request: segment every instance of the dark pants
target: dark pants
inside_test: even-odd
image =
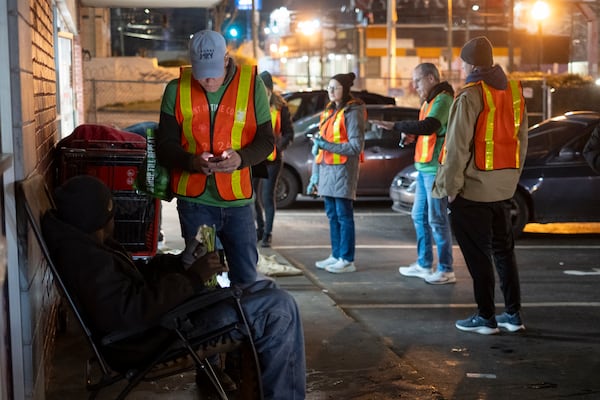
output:
[[[494,265],[498,274],[505,304],[505,311],[512,314],[519,311],[521,307],[520,288],[518,272],[514,250],[514,242],[510,214],[510,200],[494,202],[478,202],[467,200],[459,196],[449,205],[452,228],[464,258],[473,281],[474,295],[478,308],[479,315],[485,318],[490,318],[495,315],[494,291],[495,287]]]
[[[258,231],[263,232],[263,237],[257,238],[260,240],[272,233],[273,226],[276,207],[276,190],[277,182],[283,166],[283,158],[279,157],[271,162],[265,162],[268,175],[267,179],[257,178],[253,179],[254,189],[256,197],[255,202],[256,223]]]

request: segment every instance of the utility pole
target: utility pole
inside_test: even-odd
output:
[[[448,55],[447,53],[448,69],[448,76],[451,77],[452,75],[452,68],[453,46],[453,35],[452,18],[453,20],[452,13],[452,0],[448,0],[448,18],[447,25],[448,23],[447,34],[447,49]]]
[[[396,85],[396,25],[397,21],[396,4],[396,0],[387,0],[387,34],[388,52],[387,50],[388,58],[388,75],[389,77],[388,90]]]

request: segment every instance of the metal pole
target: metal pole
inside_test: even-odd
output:
[[[396,7],[396,0],[387,0],[387,26],[388,52],[388,66],[389,70],[388,73],[389,79],[388,86],[388,90],[396,85],[395,81],[396,77],[396,24],[397,20]]]
[[[543,51],[543,42],[542,27],[542,23],[540,19],[538,22],[538,70],[542,72],[541,65],[542,67]]]
[[[513,73],[514,69],[514,0],[509,0],[509,17],[508,15],[509,20],[508,43],[508,71]]]
[[[448,76],[451,77],[452,73],[453,44],[453,40],[452,13],[452,0],[448,0],[448,19],[447,43],[448,53],[447,57],[448,65]]]

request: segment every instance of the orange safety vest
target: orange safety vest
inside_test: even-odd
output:
[[[242,66],[237,68],[235,75],[227,86],[214,114],[214,120],[211,125],[211,112],[206,94],[198,82],[193,78],[190,66],[181,68],[176,103],[176,119],[182,128],[181,143],[184,149],[191,154],[211,153],[218,156],[227,148],[238,150],[246,146],[253,141],[257,127],[254,105],[254,93],[256,73],[256,66]],[[213,173],[217,190],[222,199],[229,201],[241,199],[250,199],[252,195],[251,172],[247,166],[232,173]],[[207,178],[206,174],[174,169],[171,174],[171,185],[174,193],[190,197],[200,196],[205,190]]]
[[[345,123],[344,113],[347,108],[354,100],[353,100],[347,104],[347,106],[340,110],[335,110],[328,108],[321,114],[320,123],[320,136],[327,141],[333,143],[348,143],[348,138]],[[338,164],[344,164],[347,160],[347,156],[319,149],[319,151],[315,159],[315,163],[320,164],[324,162],[331,165]],[[362,151],[359,158],[362,163],[364,156]],[[366,109],[364,118],[366,118]]]
[[[274,107],[271,107],[271,118],[275,140],[274,149],[273,151],[267,158],[268,161],[274,161],[277,155],[276,146],[278,139],[281,135],[281,111]]]
[[[418,135],[415,151],[414,160],[415,162],[424,163],[430,162],[433,158],[437,136],[435,132],[429,135]],[[419,120],[424,120],[431,111],[434,102],[434,98],[428,103],[424,102],[420,110],[419,116]]]
[[[478,169],[483,170],[514,169],[520,167],[520,141],[518,136],[522,117],[524,112],[525,101],[522,94],[522,87],[519,81],[510,80],[507,90],[500,90],[493,88],[481,81],[472,84],[481,84],[484,108],[477,120],[474,141],[475,164]]]

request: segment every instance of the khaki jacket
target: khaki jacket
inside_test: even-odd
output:
[[[526,156],[527,148],[527,112],[524,110],[518,135],[520,140],[520,168],[485,171],[477,169],[474,162],[474,137],[477,120],[484,107],[482,96],[481,85],[475,85],[463,89],[458,93],[451,107],[446,135],[446,144],[447,152],[444,164],[439,167],[433,190],[433,197],[455,196],[459,195],[468,200],[480,202],[492,202],[510,199],[514,195]]]

